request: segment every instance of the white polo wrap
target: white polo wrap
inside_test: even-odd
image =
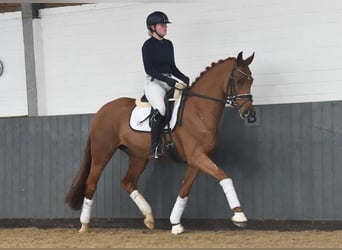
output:
[[[139,190],[134,190],[130,195],[131,198],[137,206],[143,215],[145,216],[152,213],[152,210],[150,206],[143,196],[137,191]]]
[[[170,220],[171,224],[175,225],[180,223],[181,217],[186,206],[188,199],[188,197],[180,198],[182,197],[178,196],[172,211],[170,216]]]
[[[83,207],[82,205],[82,210],[80,218],[80,222],[83,224],[88,224],[90,222],[91,210],[93,204],[93,200],[90,200],[86,198],[84,198]]]
[[[240,207],[240,203],[237,196],[235,189],[233,185],[232,179],[228,178],[226,179],[224,179],[219,182],[222,187],[228,201],[230,208],[233,209],[237,207]]]

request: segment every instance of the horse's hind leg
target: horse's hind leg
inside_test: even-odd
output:
[[[152,214],[152,210],[149,204],[145,199],[141,193],[137,190],[137,186],[138,180],[140,176],[146,167],[148,161],[140,158],[136,158],[131,156],[130,159],[130,164],[125,176],[122,182],[122,186],[128,193],[133,201],[137,206],[141,212],[145,217],[144,222],[145,226],[150,229],[154,229],[154,219]]]
[[[95,193],[98,181],[105,167],[111,158],[117,148],[113,148],[110,150],[102,150],[102,148],[96,148],[94,145],[92,148],[92,159],[90,171],[86,183],[86,188],[84,200],[81,213],[80,220],[82,224],[81,228],[79,232],[88,232],[88,225],[90,221],[92,204],[93,204],[93,197]]]
[[[172,226],[171,233],[174,234],[180,234],[184,232],[184,228],[181,223],[181,218],[188,201],[188,197],[191,187],[199,172],[199,170],[191,167],[188,167],[185,174],[179,193],[173,208],[170,217],[170,221]]]

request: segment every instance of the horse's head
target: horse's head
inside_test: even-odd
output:
[[[241,118],[243,119],[247,118],[249,122],[256,122],[256,114],[253,107],[252,102],[251,87],[253,80],[251,72],[249,68],[250,63],[252,62],[254,57],[254,52],[251,56],[244,60],[242,57],[242,52],[240,52],[237,57],[230,76],[228,83],[226,92],[227,96],[227,102],[229,103],[238,109]]]

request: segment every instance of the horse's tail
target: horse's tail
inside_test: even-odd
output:
[[[85,149],[84,156],[83,160],[76,176],[74,179],[69,191],[66,196],[65,198],[65,202],[74,210],[78,210],[82,207],[83,201],[85,195],[87,178],[89,174],[91,165],[91,146],[90,137],[88,137],[87,144]]]

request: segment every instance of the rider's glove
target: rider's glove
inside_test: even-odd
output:
[[[184,81],[183,79],[184,83],[186,83],[188,86],[190,82],[190,81],[189,77],[185,77]]]
[[[175,87],[175,86],[177,82],[178,81],[172,78],[167,78],[169,79],[165,82],[171,87]]]

